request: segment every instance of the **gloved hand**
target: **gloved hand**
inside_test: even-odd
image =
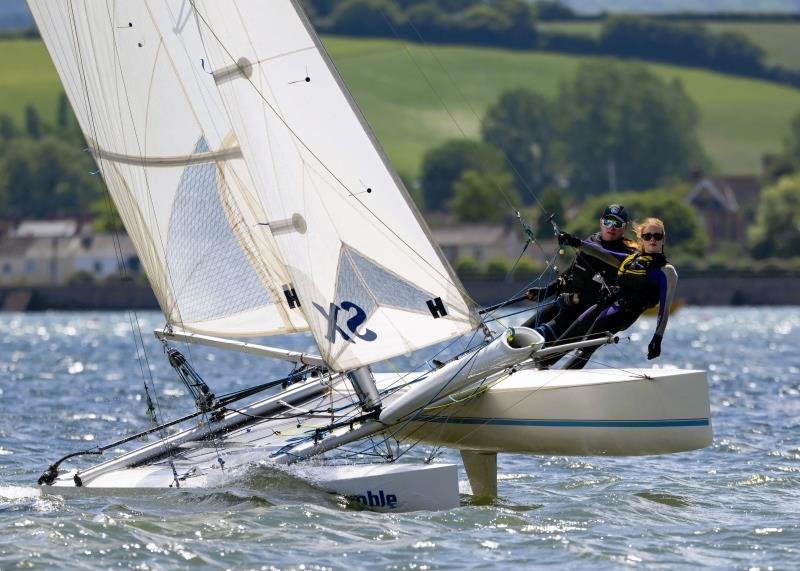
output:
[[[648,360],[654,359],[660,356],[661,352],[661,347],[662,335],[655,334],[651,340],[648,346],[648,352],[647,356]]]
[[[558,243],[563,246],[564,245],[568,245],[574,248],[578,248],[581,244],[581,240],[578,238],[566,232],[560,232],[558,235]]]
[[[567,292],[558,295],[561,305],[568,307],[580,305],[580,298],[578,293]]]

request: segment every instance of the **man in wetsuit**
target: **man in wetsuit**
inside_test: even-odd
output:
[[[568,339],[560,339],[586,310],[609,296],[609,287],[615,284],[617,270],[604,262],[578,251],[574,261],[565,273],[555,282],[528,292],[528,299],[542,301],[556,294],[549,304],[523,324],[540,332],[549,343],[561,340],[567,343]],[[623,205],[611,204],[606,207],[600,220],[600,231],[588,237],[588,241],[597,243],[607,250],[624,253],[632,253],[636,248],[636,244],[624,238],[629,222],[628,214]]]

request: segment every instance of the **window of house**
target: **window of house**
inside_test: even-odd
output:
[[[103,265],[102,261],[97,260],[93,262],[93,271],[97,274],[101,274],[103,270]]]
[[[7,262],[3,264],[2,270],[3,274],[10,274],[12,271],[12,267],[11,263]]]
[[[25,260],[24,270],[27,275],[31,275],[35,273],[35,262],[32,260]]]

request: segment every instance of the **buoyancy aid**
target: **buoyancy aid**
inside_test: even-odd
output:
[[[615,284],[617,273],[616,268],[593,257],[579,251],[575,259],[565,275],[565,285],[562,291],[579,293],[582,301],[589,303],[596,301],[601,297],[602,284],[594,281],[594,276],[599,273],[607,285]],[[595,233],[586,239],[600,245],[605,249],[617,252],[631,252],[632,250],[622,239],[612,242],[602,241],[600,233]]]
[[[664,267],[668,262],[665,256],[660,253],[646,253],[635,252],[622,261],[617,271],[617,282],[621,289],[621,299],[632,305],[644,308],[655,306],[659,301],[659,291],[657,287],[647,281],[647,275],[650,270]]]

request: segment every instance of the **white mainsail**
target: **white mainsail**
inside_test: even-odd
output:
[[[442,259],[415,207],[376,142],[296,2],[290,0],[222,2],[201,0],[193,2],[209,62],[221,78],[217,83],[261,200],[271,220],[302,220],[303,231],[276,232],[275,239],[305,309],[307,320],[323,356],[333,368],[344,370],[402,354],[475,329],[477,318],[446,261]]]
[[[199,333],[224,336],[270,334],[310,329],[325,361],[336,370],[351,369],[415,350],[475,329],[479,319],[449,266],[441,256],[419,214],[352,101],[298,5],[290,0],[91,2],[28,1],[81,124],[169,322]]]
[[[213,81],[193,57],[202,50],[198,33],[178,35],[176,31],[183,24],[180,3],[106,2],[60,2],[32,0],[29,4],[78,119],[168,322],[194,332],[226,336],[264,335],[308,330],[304,316],[287,308],[283,286],[291,281],[268,232],[256,225],[265,218]]]

